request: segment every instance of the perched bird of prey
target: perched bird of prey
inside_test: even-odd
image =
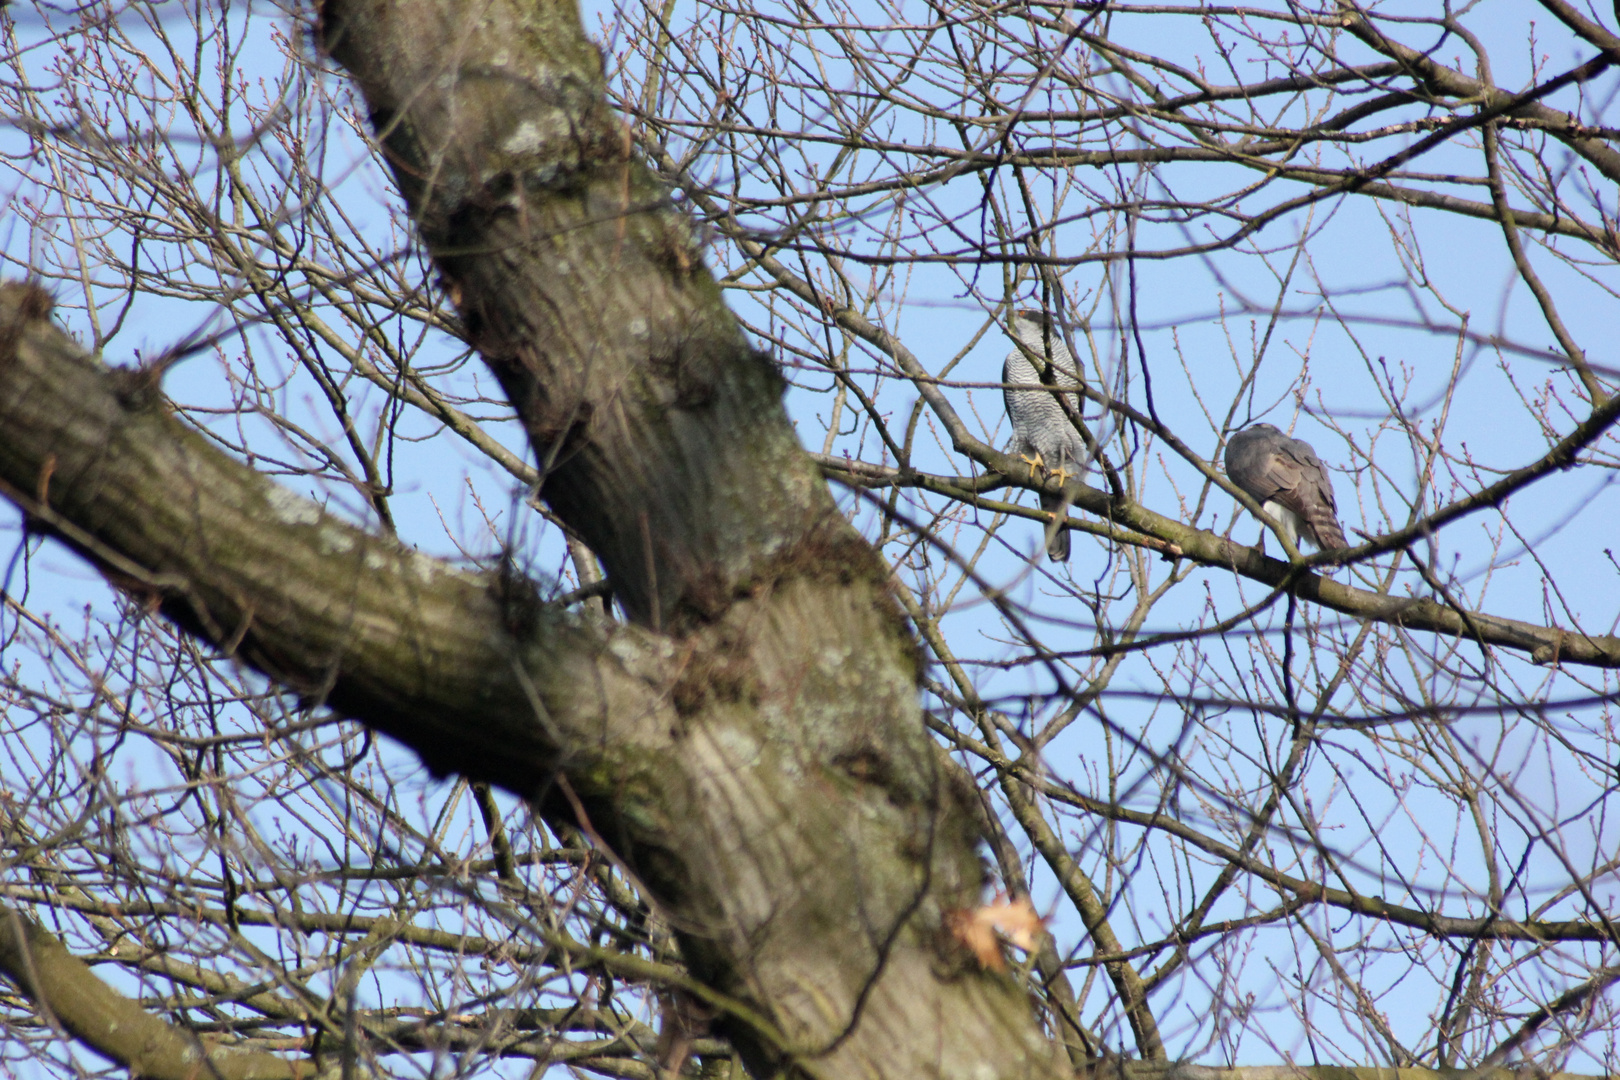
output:
[[[1258,423],[1234,435],[1224,451],[1227,477],[1277,520],[1290,541],[1297,547],[1302,537],[1321,549],[1349,547],[1337,520],[1335,499],[1328,473],[1311,446],[1302,440],[1290,438],[1271,423]]]
[[[1016,349],[1006,357],[1002,377],[1006,412],[1014,430],[1011,450],[1029,465],[1032,480],[1038,468],[1058,478],[1060,485],[1077,474],[1088,459],[1083,441],[1052,390],[1014,390],[1011,385],[1049,386],[1063,388],[1079,386],[1077,366],[1057,327],[1042,311],[1018,310],[1011,321],[1016,338],[1041,362],[1037,363],[1021,349]],[[1071,541],[1066,529],[1054,529],[1047,544],[1047,556],[1053,561],[1068,561]],[[1060,512],[1065,504],[1060,495],[1040,494],[1040,507],[1051,515]],[[1079,416],[1080,396],[1071,392],[1065,395]]]

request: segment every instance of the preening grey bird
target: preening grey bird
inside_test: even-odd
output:
[[[1320,549],[1343,548],[1349,546],[1337,520],[1336,505],[1328,472],[1308,442],[1289,437],[1272,424],[1258,423],[1234,435],[1225,448],[1225,462],[1228,478],[1275,518],[1296,548],[1302,536]]]
[[[1039,469],[1058,478],[1060,485],[1079,473],[1087,458],[1086,447],[1053,390],[1013,390],[1010,385],[1052,386],[1062,388],[1079,386],[1078,368],[1058,329],[1044,312],[1020,309],[1013,315],[1012,326],[1017,338],[1032,353],[1045,361],[1038,366],[1023,350],[1015,349],[1005,359],[1002,377],[1006,412],[1014,430],[1011,450],[1029,464],[1031,480]],[[1057,528],[1047,543],[1047,556],[1053,561],[1067,561],[1071,552],[1068,530]],[[1065,507],[1062,497],[1041,493],[1040,508],[1052,515]],[[1078,393],[1066,394],[1078,416],[1081,405]]]

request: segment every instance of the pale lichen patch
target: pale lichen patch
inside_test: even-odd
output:
[[[719,758],[724,762],[726,767],[734,769],[751,768],[759,762],[763,752],[763,742],[750,732],[733,725],[714,725],[709,732],[711,740]],[[785,768],[789,762],[783,762]]]
[[[322,519],[322,512],[316,504],[280,486],[273,486],[266,499],[270,511],[277,520],[287,525],[317,525]]]
[[[511,156],[519,156],[533,154],[543,146],[545,139],[545,134],[538,125],[531,120],[524,120],[501,145],[502,151]]]
[[[354,538],[352,532],[333,523],[330,526],[321,530],[318,537],[318,543],[323,554],[334,555],[346,554],[352,551],[354,547]]]
[[[443,572],[447,569],[441,561],[419,552],[412,551],[409,556],[409,568],[419,579],[425,582],[430,582]]]
[[[617,632],[610,636],[606,645],[606,652],[628,669],[634,670],[654,659],[668,659],[673,649],[665,642],[651,640],[634,632]]]

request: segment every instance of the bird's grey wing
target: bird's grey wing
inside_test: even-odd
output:
[[[1261,430],[1249,429],[1236,435],[1228,444],[1226,459],[1228,477],[1241,489],[1261,504],[1277,498],[1282,491],[1293,486],[1297,479],[1297,468],[1292,468],[1278,451],[1279,438],[1276,434]]]
[[[1301,498],[1319,500],[1332,510],[1336,510],[1336,503],[1326,468],[1308,444],[1297,439],[1282,448],[1280,456],[1286,459],[1293,474],[1297,476],[1296,484]]]
[[[1319,547],[1344,547],[1348,545],[1337,521],[1337,510],[1330,477],[1325,467],[1309,445],[1301,440],[1288,440],[1273,458],[1273,465],[1269,472],[1279,481],[1279,491],[1273,498],[1299,515],[1309,525],[1313,539]]]

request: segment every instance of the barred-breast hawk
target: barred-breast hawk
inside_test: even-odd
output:
[[[1002,374],[1005,408],[1013,429],[1011,452],[1017,454],[1029,465],[1032,480],[1038,469],[1058,478],[1060,485],[1079,473],[1088,459],[1083,441],[1059,402],[1059,390],[1079,386],[1079,370],[1057,327],[1044,312],[1019,309],[1011,322],[1016,339],[1041,361],[1038,365],[1020,348],[1007,355]],[[1067,561],[1071,551],[1067,529],[1055,528],[1047,544],[1047,556],[1053,561]],[[1064,509],[1062,497],[1041,493],[1040,508],[1052,515]],[[1065,393],[1078,417],[1081,405],[1078,393]],[[1015,390],[1015,385],[1050,386],[1057,390]]]

